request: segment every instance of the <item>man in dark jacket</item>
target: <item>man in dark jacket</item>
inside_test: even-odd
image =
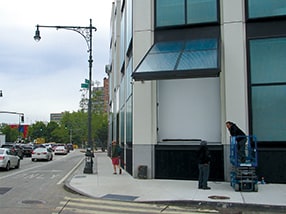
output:
[[[207,147],[207,143],[206,141],[202,141],[198,152],[198,159],[199,175],[199,179],[198,188],[201,189],[207,190],[211,189],[207,184],[209,176],[210,161],[211,157],[209,151]]]
[[[232,137],[236,137],[237,145],[238,158],[241,163],[244,163],[246,159],[245,149],[245,145],[247,140],[246,134],[239,128],[237,126],[235,123],[228,121],[226,123],[226,127],[227,127]]]

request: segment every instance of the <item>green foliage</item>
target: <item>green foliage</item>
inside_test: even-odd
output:
[[[88,114],[87,112],[88,102],[86,90],[84,90],[80,104],[81,110],[74,112],[64,112],[61,120],[59,123],[52,121],[46,124],[44,122],[38,121],[30,126],[29,127],[29,134],[28,138],[32,141],[38,138],[43,138],[47,144],[48,142],[65,143],[66,144],[71,142],[81,147],[85,145],[88,140]],[[92,91],[92,107],[91,111],[92,115],[91,121],[92,139],[94,147],[98,146],[106,148],[108,132],[108,116],[104,109],[103,89],[99,87]],[[17,139],[18,134],[16,134]]]
[[[9,125],[5,124],[0,128],[0,129],[3,135],[4,134],[6,137],[6,142],[14,142],[18,139],[19,133],[18,129],[16,128],[11,128]]]

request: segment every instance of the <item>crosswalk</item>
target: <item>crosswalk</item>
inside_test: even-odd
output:
[[[59,203],[59,205],[51,214],[115,214],[119,213],[123,214],[159,214],[157,213],[166,214],[192,214],[213,213],[217,212],[214,210],[201,210],[189,207],[182,207],[166,205],[150,203],[131,202],[119,201],[105,200],[101,199],[81,198],[73,198],[65,197],[65,199]]]

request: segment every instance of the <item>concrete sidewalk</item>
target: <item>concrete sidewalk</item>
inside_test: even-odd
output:
[[[112,167],[111,160],[106,153],[95,153],[94,174],[83,174],[84,162],[83,160],[82,163],[74,173],[72,177],[66,181],[65,186],[70,189],[88,197],[115,200],[145,202],[163,202],[197,204],[210,204],[215,203],[220,206],[254,206],[275,209],[282,211],[286,213],[286,184],[259,184],[258,188],[258,192],[237,192],[231,187],[229,182],[210,182],[208,183],[212,190],[202,190],[197,188],[198,184],[197,181],[178,180],[140,179],[135,179],[123,170],[121,175],[114,175]]]

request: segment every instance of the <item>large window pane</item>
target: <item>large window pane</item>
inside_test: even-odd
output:
[[[248,17],[251,18],[269,17],[274,16],[286,15],[286,4],[285,0],[248,0]]]
[[[126,143],[130,146],[132,143],[132,127],[133,129],[132,118],[133,113],[132,110],[132,95],[127,102],[126,107]]]
[[[286,121],[285,117],[286,113],[286,85],[277,85],[275,86],[258,86],[252,87],[252,98],[253,132],[259,139],[259,141],[286,141]]]
[[[212,22],[217,21],[217,1],[215,0],[187,0],[187,22],[188,24],[199,23]]]
[[[181,25],[185,23],[185,9],[184,4],[185,0],[157,0],[156,3],[156,22],[157,26],[164,26]]]
[[[269,39],[250,40],[250,58],[251,76],[251,80],[252,84],[271,83],[286,82],[286,62],[285,58],[286,54],[286,38],[273,38]]]

